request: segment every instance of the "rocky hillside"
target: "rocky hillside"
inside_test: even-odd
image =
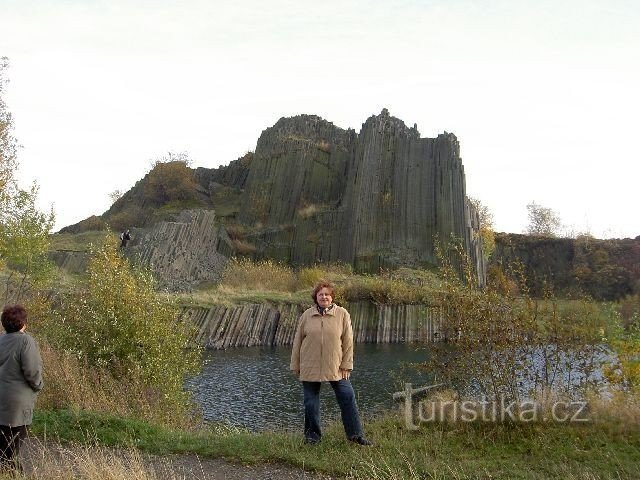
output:
[[[576,239],[539,237],[514,234],[497,234],[496,239],[496,249],[491,258],[490,272],[496,265],[506,268],[515,261],[521,262],[525,269],[531,291],[535,295],[542,295],[546,285],[552,288],[555,293],[562,296],[572,296],[587,295],[598,300],[617,300],[630,294],[640,292],[640,236],[633,239],[616,239],[600,240],[585,236]]]
[[[239,254],[260,258],[272,258],[295,265],[306,265],[321,262],[347,262],[360,271],[376,272],[381,268],[430,266],[436,263],[434,244],[436,240],[447,241],[453,235],[460,239],[477,269],[479,280],[484,282],[485,268],[477,236],[478,216],[466,197],[464,170],[456,137],[446,132],[434,138],[421,138],[416,126],[410,128],[385,110],[366,120],[359,133],[339,128],[317,116],[307,115],[281,119],[261,134],[254,152],[217,169],[198,168],[188,174],[175,165],[160,172],[153,170],[100,217],[92,217],[62,230],[71,233],[103,228],[107,224],[117,230],[134,227],[149,228],[161,221],[175,221],[184,209],[200,208],[215,211],[216,227],[223,226],[224,242],[210,240],[226,249],[222,255]],[[183,237],[180,244],[189,245]],[[163,188],[168,181],[172,188]]]

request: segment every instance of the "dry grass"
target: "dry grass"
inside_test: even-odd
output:
[[[319,280],[331,281],[336,287],[335,301],[339,304],[354,301],[369,301],[381,304],[430,304],[434,302],[435,294],[440,289],[440,281],[436,275],[426,270],[401,269],[393,272],[387,272],[380,276],[360,275],[354,273],[351,265],[341,264],[318,265],[302,268],[297,272],[287,265],[269,260],[255,262],[248,259],[239,258],[228,262],[221,284],[205,287],[192,294],[180,296],[180,302],[200,305],[271,302],[297,303],[309,303],[309,291]]]
[[[636,432],[640,431],[640,397],[626,392],[616,392],[610,398],[594,397],[588,398],[589,414],[594,422],[611,427],[615,427],[620,432]]]
[[[291,268],[283,264],[278,263],[271,260],[266,260],[258,262],[253,262],[247,259],[240,259],[236,258],[231,260],[227,265],[223,274],[223,279],[221,287],[235,289],[294,292],[297,285],[296,276]]]
[[[252,254],[256,252],[256,246],[253,244],[247,241],[239,239],[232,239],[232,242],[235,252],[241,255],[248,255]]]
[[[44,444],[33,439],[25,450],[28,450],[28,459],[24,462],[25,474],[14,477],[0,475],[0,479],[9,478],[22,478],[32,480],[65,480],[70,479],[85,480],[175,480],[189,478],[204,478],[204,475],[191,474],[187,477],[182,473],[177,472],[169,461],[165,459],[152,459],[144,456],[135,449],[114,450],[96,446],[75,446],[63,447],[59,445]]]
[[[143,419],[148,421],[185,427],[188,423],[178,412],[164,404],[163,397],[156,391],[144,385],[141,380],[132,372],[127,378],[126,382],[115,378],[107,371],[90,366],[68,353],[56,350],[40,340],[40,349],[45,367],[44,378],[46,386],[38,396],[37,409],[53,410],[58,409],[87,410]]]
[[[246,236],[247,232],[247,228],[245,226],[238,224],[229,224],[225,226],[225,230],[226,228],[227,233],[231,239],[242,239]]]

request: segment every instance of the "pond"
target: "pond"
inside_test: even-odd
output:
[[[187,386],[203,409],[205,420],[209,422],[223,422],[253,430],[286,429],[301,430],[303,423],[302,388],[300,382],[289,372],[289,364],[291,347],[251,347],[205,352],[202,373],[188,382]],[[401,390],[406,381],[420,386],[429,383],[427,376],[408,364],[424,361],[428,352],[414,345],[400,344],[356,344],[354,352],[354,371],[351,377],[361,414],[365,419],[385,410],[395,408],[392,393]],[[330,385],[324,383],[321,394],[321,411],[325,422],[339,417],[339,411]]]

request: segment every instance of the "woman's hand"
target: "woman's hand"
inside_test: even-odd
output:
[[[341,376],[343,380],[349,380],[351,371],[350,370],[346,370],[340,369]]]

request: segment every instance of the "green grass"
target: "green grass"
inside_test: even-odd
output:
[[[213,287],[213,288],[197,290],[194,292],[188,293],[170,294],[176,298],[181,306],[195,306],[208,307],[214,305],[221,305],[228,306],[248,304],[293,304],[298,305],[311,304],[311,300],[309,296],[309,291],[290,292],[251,290],[231,290]]]
[[[135,447],[146,452],[160,455],[190,453],[202,456],[222,457],[244,463],[279,462],[340,476],[381,479],[454,478],[531,479],[564,478],[586,479],[609,478],[640,478],[640,436],[638,431],[613,424],[592,423],[575,426],[567,424],[433,424],[409,432],[399,420],[390,415],[365,424],[368,436],[377,444],[373,447],[360,447],[346,441],[340,425],[333,425],[328,428],[321,444],[314,447],[303,445],[300,434],[282,432],[252,433],[216,425],[199,431],[178,431],[132,419],[126,419],[86,412],[50,411],[36,413],[32,432],[59,440],[119,447]]]
[[[100,244],[103,242],[108,233],[105,231],[89,231],[77,234],[59,233],[50,235],[50,245],[49,250],[63,250],[83,252],[88,252],[91,244],[95,245]],[[114,238],[118,237],[118,233],[109,233]]]
[[[291,304],[306,305],[311,304],[310,292],[314,284],[320,279],[329,280],[337,286],[335,301],[339,304],[346,302],[366,301],[381,304],[432,304],[437,302],[437,296],[442,287],[442,282],[436,274],[427,270],[403,268],[392,272],[384,272],[379,276],[355,274],[349,266],[341,265],[319,265],[303,268],[296,271],[286,265],[271,261],[253,262],[244,258],[230,261],[221,283],[204,285],[192,293],[176,294],[180,304],[193,306],[232,305],[252,303]]]

